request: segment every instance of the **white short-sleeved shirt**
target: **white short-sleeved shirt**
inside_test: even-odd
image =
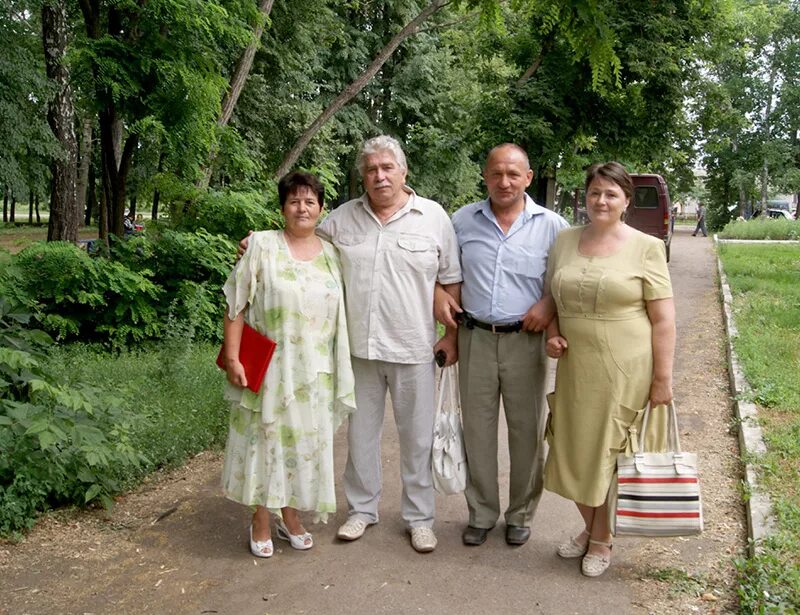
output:
[[[432,360],[436,333],[433,312],[433,296],[435,283],[447,284],[458,283],[462,280],[456,236],[448,215],[438,203],[418,196],[409,188],[409,201],[383,225],[371,209],[366,195],[343,204],[331,212],[318,228],[318,234],[335,245],[339,251],[345,288],[346,310],[352,355],[360,358],[407,364],[425,363]]]

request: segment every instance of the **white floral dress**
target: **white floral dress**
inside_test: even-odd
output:
[[[344,310],[344,294],[338,258],[334,246],[324,241],[321,254],[307,262],[292,258],[281,231],[265,231],[251,235],[248,249],[223,286],[231,320],[244,309],[247,324],[278,342],[259,394],[227,384],[226,397],[233,402],[223,472],[223,489],[226,497],[246,505],[261,505],[273,510],[287,506],[315,513],[314,520],[325,520],[336,508],[334,485],[333,435],[345,416],[354,409],[353,378]]]

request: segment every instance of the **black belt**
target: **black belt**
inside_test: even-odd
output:
[[[500,324],[496,324],[486,323],[475,319],[465,312],[457,315],[456,320],[461,323],[469,329],[479,328],[490,331],[495,334],[504,333],[515,333],[521,331],[522,327],[522,322],[518,321],[514,323]]]

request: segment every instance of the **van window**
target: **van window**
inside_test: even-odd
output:
[[[634,207],[640,209],[655,209],[659,206],[658,199],[658,194],[655,186],[640,186],[635,188],[634,195]]]

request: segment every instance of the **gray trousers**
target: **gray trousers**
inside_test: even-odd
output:
[[[348,455],[344,477],[344,488],[350,516],[358,517],[369,523],[378,523],[378,508],[381,491],[381,440],[387,388],[390,394],[399,438],[402,485],[401,515],[408,527],[432,527],[434,518],[434,492],[431,471],[431,457],[434,416],[434,363],[418,364],[401,364],[351,357],[355,381],[356,411],[350,415],[348,429]]]
[[[489,331],[460,327],[459,332],[459,373],[464,436],[469,478],[465,494],[469,511],[469,525],[480,528],[493,528],[500,514],[498,471],[498,432],[499,406],[501,395],[508,429],[508,442],[510,457],[509,503],[505,513],[506,524],[524,527],[529,526],[543,489],[544,444],[543,435],[547,409],[545,396],[546,362],[543,333],[495,333]]]

